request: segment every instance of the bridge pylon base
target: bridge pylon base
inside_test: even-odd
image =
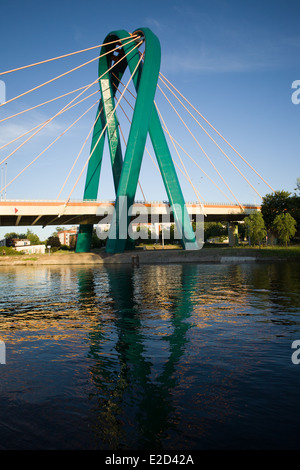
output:
[[[82,224],[79,226],[79,230],[77,238],[76,248],[75,252],[78,253],[84,253],[89,252],[91,248],[91,244],[93,229],[93,224]]]

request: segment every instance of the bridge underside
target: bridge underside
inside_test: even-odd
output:
[[[58,226],[88,224],[98,225],[104,219],[104,215],[100,217],[94,216],[85,217],[87,216],[78,215],[71,218],[67,216],[58,216],[53,214],[52,216],[47,215],[45,216],[40,216],[38,221],[36,221],[37,217],[28,215],[19,217],[13,216],[0,216],[0,226],[44,226]],[[207,222],[221,222],[226,221],[231,222],[243,220],[247,214],[234,215],[225,215],[209,214],[203,219]],[[157,221],[161,223],[165,222],[163,215],[159,215]],[[150,215],[144,223],[149,223],[152,221]],[[170,217],[170,222],[174,223],[174,218],[172,214]],[[190,214],[192,220],[196,215]],[[130,219],[135,220],[135,216]]]
[[[108,214],[112,215],[114,208],[114,203],[84,202],[74,203],[70,203],[66,206],[60,202],[26,202],[2,201],[0,204],[0,226],[46,226],[50,225],[57,226],[88,224],[96,225],[102,221],[108,222]],[[208,222],[226,221],[231,222],[241,221],[253,211],[261,210],[259,206],[250,205],[244,206],[244,212],[239,206],[223,205],[204,205],[204,220]],[[161,203],[153,204],[138,204],[134,205],[134,215],[131,216],[131,220],[137,218],[140,208],[146,209],[149,213],[145,214],[142,219],[139,215],[139,223],[156,222],[162,223],[170,221],[174,223],[174,218],[172,212],[170,213],[168,204]],[[195,204],[187,204],[187,210],[191,220],[197,220],[197,216],[203,212],[199,205]]]

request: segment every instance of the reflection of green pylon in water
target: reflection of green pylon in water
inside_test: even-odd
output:
[[[112,32],[105,38],[105,44],[119,39],[122,46],[115,56],[115,45],[109,44],[102,46],[99,62],[99,80],[101,95],[98,113],[103,107],[103,112],[99,115],[94,127],[91,156],[89,161],[84,194],[84,200],[97,200],[100,173],[103,154],[105,132],[107,133],[116,194],[115,209],[111,224],[114,229],[114,233],[108,236],[106,251],[111,253],[122,252],[129,246],[128,233],[129,218],[128,209],[133,205],[147,136],[149,133],[177,227],[182,235],[183,248],[196,249],[197,245],[173,162],[154,103],[154,99],[160,67],[160,45],[156,36],[147,27],[135,31],[136,41],[128,41],[129,33],[124,30]],[[137,92],[137,97],[125,154],[123,161],[115,107],[114,96],[127,66],[133,76],[133,82]],[[86,252],[90,250],[93,225],[89,224],[80,224],[76,252]],[[137,46],[143,38],[145,42],[145,54],[143,66],[140,60],[140,56]],[[125,219],[127,231],[122,230],[118,221]],[[113,62],[116,63],[111,71]]]
[[[186,265],[171,268],[155,268],[156,277],[152,269],[134,271],[131,266],[107,265],[100,276],[108,275],[103,294],[108,300],[108,316],[95,323],[89,334],[90,347],[88,357],[94,360],[90,365],[91,377],[95,387],[92,395],[99,397],[95,414],[99,421],[96,431],[105,445],[112,449],[129,444],[130,434],[126,434],[126,423],[130,420],[130,427],[138,430],[134,445],[144,449],[161,448],[162,442],[170,432],[179,433],[177,416],[182,413],[177,409],[174,400],[176,389],[186,372],[185,368],[181,369],[178,365],[188,349],[188,332],[193,325],[189,320],[193,307],[191,295],[197,282],[197,267]],[[155,300],[148,305],[147,288],[159,274],[164,274],[165,284],[156,284],[158,298],[165,298],[167,307],[159,308],[157,312],[162,324],[168,323],[169,327],[163,334],[156,320],[147,314],[149,305],[155,308]],[[97,283],[93,275],[90,279],[91,285],[88,285],[88,272],[84,270],[78,275],[82,307],[85,308],[89,293]],[[167,286],[170,277],[176,281],[169,292]],[[138,306],[137,302],[141,295],[144,300],[142,311]],[[91,297],[91,309],[96,308],[97,301]],[[113,335],[106,334],[109,328]],[[149,329],[149,323],[154,329]]]

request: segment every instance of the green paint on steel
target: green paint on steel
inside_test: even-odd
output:
[[[139,39],[134,42],[128,42],[129,33],[124,30],[116,31],[109,34],[104,42],[110,42],[119,39],[122,46],[117,56],[114,55],[115,44],[110,44],[102,47],[99,62],[99,70],[101,98],[97,115],[102,111],[95,124],[91,147],[92,154],[89,163],[84,194],[84,200],[97,198],[105,135],[108,134],[108,140],[116,194],[115,209],[111,224],[114,230],[110,230],[105,251],[112,253],[121,252],[132,246],[131,240],[127,238],[129,221],[128,210],[134,202],[146,140],[149,131],[150,136],[177,227],[182,235],[183,248],[196,249],[197,245],[173,162],[154,103],[154,99],[159,73],[161,52],[158,39],[149,28],[142,28],[133,32],[145,38],[145,54],[143,66],[138,64],[140,56],[136,44]],[[123,161],[116,113],[112,113],[115,107],[115,92],[128,65],[132,75],[137,68],[137,71],[132,78],[137,92],[137,97],[125,153]],[[76,252],[86,252],[90,250],[91,238],[93,226],[89,224],[80,224]],[[113,72],[109,71],[113,62],[116,62]]]

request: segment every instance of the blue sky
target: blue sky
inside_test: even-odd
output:
[[[161,71],[240,153],[275,190],[285,189],[292,192],[300,175],[299,162],[299,147],[300,106],[292,103],[292,83],[300,78],[300,40],[299,19],[300,5],[298,0],[250,1],[246,0],[176,1],[105,2],[88,0],[84,2],[64,0],[47,2],[34,0],[7,2],[0,0],[1,28],[0,32],[1,52],[0,72],[24,65],[101,44],[108,32],[119,29],[126,29],[131,32],[140,27],[149,27],[159,37],[162,52]],[[12,184],[7,189],[7,199],[56,199],[73,163],[93,123],[96,111],[95,106],[69,131]],[[96,95],[54,121],[7,160],[7,183],[12,178],[97,100]],[[6,101],[98,55],[99,49],[0,77],[6,84]],[[0,108],[0,119],[90,83],[97,78],[97,60],[76,72]],[[173,103],[186,121],[197,140],[218,169],[236,197],[243,203],[260,203],[259,197],[197,125],[191,120],[178,102],[172,98]],[[233,198],[195,141],[183,127],[172,109],[158,89],[156,100],[171,134],[225,193],[229,199]],[[71,96],[17,117],[0,123],[0,146],[51,117],[76,95]],[[161,178],[149,156],[145,154],[139,181],[148,200],[161,200],[166,198]],[[193,183],[205,201],[219,202],[228,200],[184,153],[180,152]],[[271,192],[270,188],[224,144],[218,139],[219,144],[261,196]],[[109,156],[106,150],[99,190],[99,199],[114,199]],[[90,144],[88,140],[76,166],[61,195],[62,200],[68,196],[89,154]],[[196,197],[191,187],[179,172],[180,181],[187,201],[195,201]],[[85,173],[72,194],[73,199],[82,199]],[[12,152],[18,145],[13,144],[0,150],[0,161]],[[34,229],[44,238],[56,228]],[[119,109],[118,117],[126,132],[126,120]],[[180,165],[178,157],[169,141],[174,160]],[[0,227],[0,238],[9,229]],[[142,199],[142,193],[138,190],[137,199]],[[153,156],[151,145],[146,143]],[[96,85],[90,91],[98,90]]]

